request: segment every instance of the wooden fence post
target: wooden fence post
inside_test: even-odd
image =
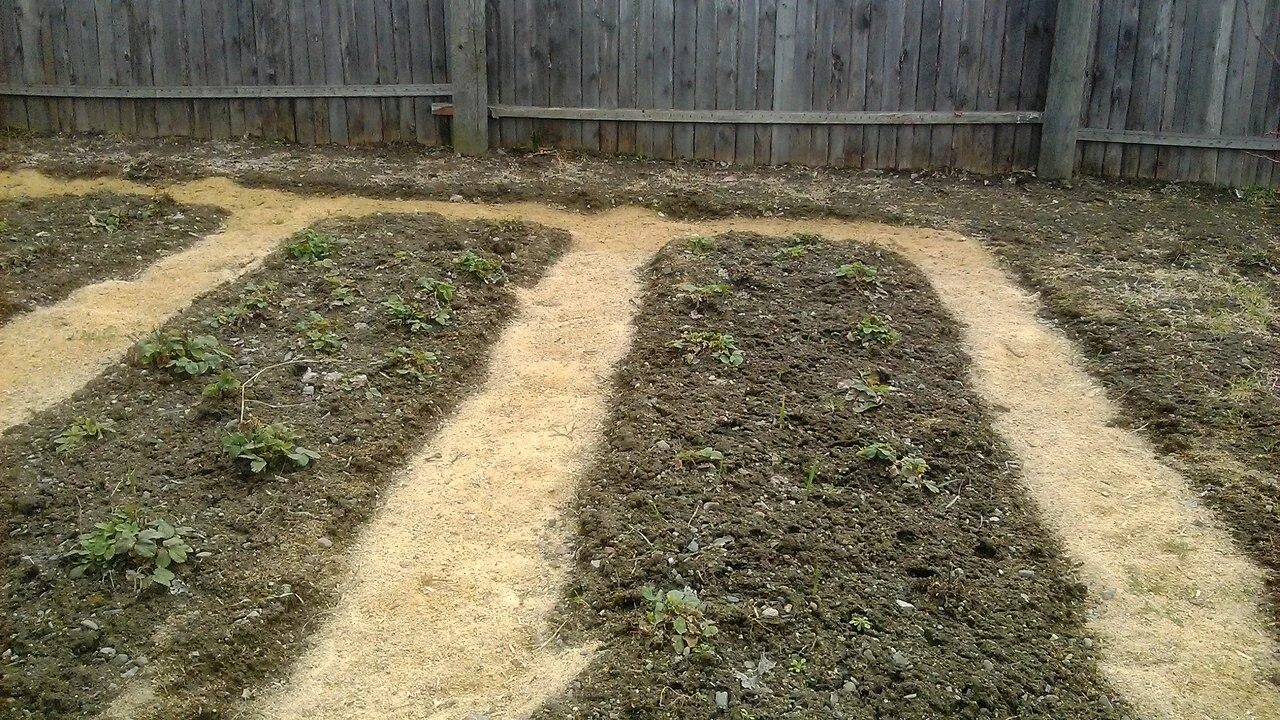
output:
[[[448,59],[449,81],[452,88],[453,117],[452,122],[452,145],[455,151],[464,155],[484,154],[489,148],[485,0],[448,0]]]
[[[1095,25],[1097,0],[1059,0],[1056,28],[1042,129],[1037,175],[1046,179],[1070,179],[1075,165],[1077,136],[1086,88],[1085,76]]]

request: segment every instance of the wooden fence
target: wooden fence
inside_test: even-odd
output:
[[[171,135],[218,138],[248,135],[312,143],[451,142],[461,151],[548,145],[612,154],[702,158],[749,164],[782,163],[904,169],[952,167],[981,172],[1037,169],[1054,178],[1071,173],[1195,180],[1242,186],[1280,184],[1280,139],[1272,135],[1280,119],[1280,0],[0,0],[0,123],[41,132],[104,131],[144,137]]]

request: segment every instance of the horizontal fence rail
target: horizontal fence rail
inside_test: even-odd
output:
[[[132,136],[261,137],[309,143],[365,144],[403,140],[479,153],[493,147],[557,147],[603,153],[732,162],[902,169],[955,168],[984,173],[1037,170],[1048,178],[1077,172],[1104,176],[1203,181],[1233,186],[1280,185],[1280,0],[0,0],[0,125],[43,132],[106,132]]]

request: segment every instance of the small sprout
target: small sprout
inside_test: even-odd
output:
[[[110,210],[100,216],[93,214],[88,214],[88,223],[90,227],[100,228],[107,234],[112,234],[118,231],[122,225],[122,217],[119,210]]]
[[[845,391],[844,400],[853,403],[852,408],[855,412],[861,414],[884,404],[887,397],[898,389],[890,385],[881,383],[876,375],[863,373],[858,380],[842,380],[837,385],[837,389]]]
[[[499,232],[508,233],[524,233],[527,227],[523,220],[516,218],[505,218],[494,221],[492,224]]]
[[[306,228],[293,234],[290,242],[286,247],[287,252],[295,259],[307,262],[317,262],[329,258],[333,250],[333,242],[330,236],[310,228]]]
[[[866,615],[853,615],[849,622],[850,626],[856,631],[860,633],[864,633],[870,631],[873,626],[871,621]]]
[[[675,589],[660,592],[651,586],[645,586],[642,590],[642,596],[650,605],[645,614],[647,632],[660,640],[667,638],[677,655],[687,657],[692,653],[702,654],[711,652],[710,639],[718,633],[718,627],[706,617],[707,606],[691,588]]]
[[[479,255],[468,249],[454,261],[465,270],[477,276],[486,284],[497,284],[505,280],[505,273],[502,266],[502,261],[498,259],[490,259]]]
[[[139,592],[153,584],[170,587],[176,575],[172,567],[186,563],[193,550],[186,539],[193,534],[191,528],[176,526],[162,518],[146,523],[135,509],[127,508],[113,514],[109,520],[95,524],[93,531],[78,536],[79,547],[69,554],[77,562],[71,571],[71,577],[82,577],[91,569],[98,571],[103,578],[122,566],[127,566],[126,577],[134,582]]]
[[[262,316],[263,312],[270,306],[271,297],[278,286],[274,281],[261,284],[248,284],[242,292],[238,301],[235,305],[225,308],[215,316],[212,322],[206,324],[223,326],[238,327],[243,326],[249,319]]]
[[[417,304],[407,301],[400,295],[394,294],[387,297],[382,304],[388,314],[411,332],[422,332],[430,329],[433,319],[428,317],[424,310]]]
[[[677,461],[682,462],[691,462],[696,464],[705,463],[720,465],[725,459],[724,454],[711,447],[705,447],[698,450],[692,450],[688,449],[678,452],[676,456]]]
[[[929,467],[926,461],[918,455],[912,454],[898,459],[893,466],[892,473],[896,476],[903,476],[913,480],[919,480],[928,472]]]
[[[689,283],[684,283],[677,286],[677,289],[681,291],[683,297],[691,299],[695,307],[719,297],[724,297],[731,293],[732,287],[725,283],[711,283],[700,285]]]
[[[196,376],[220,370],[232,356],[227,348],[211,335],[183,335],[167,333],[158,330],[141,339],[132,350],[132,357],[139,364],[190,376]]]
[[[867,265],[858,261],[852,262],[840,265],[834,273],[836,277],[853,279],[870,284],[879,284],[879,271],[875,267]]]
[[[850,331],[847,336],[849,340],[860,340],[864,346],[874,342],[889,345],[897,343],[901,338],[901,333],[894,329],[876,315],[868,315],[861,320],[854,330]]]
[[[812,492],[819,470],[819,463],[817,458],[815,457],[807,468],[805,478],[805,488],[807,492]]]
[[[420,277],[416,282],[416,287],[430,292],[441,305],[447,305],[453,301],[456,293],[456,286],[449,283],[428,277]]]
[[[814,246],[818,244],[822,241],[822,237],[816,233],[799,232],[791,234],[799,243],[806,244],[810,246]]]
[[[745,358],[741,350],[737,348],[734,336],[726,333],[700,332],[686,332],[677,340],[669,343],[669,347],[686,351],[684,357],[689,364],[696,364],[699,356],[704,351],[710,351],[713,357],[723,364],[732,367],[739,367],[744,364]]]
[[[355,301],[358,293],[358,289],[354,280],[337,275],[330,275],[325,278],[331,289],[329,307],[343,307],[352,305]]]
[[[774,253],[775,257],[799,258],[805,255],[816,247],[815,243],[800,242],[783,248]]]
[[[425,382],[434,377],[434,371],[439,362],[438,354],[422,350],[413,350],[407,347],[401,346],[383,356],[388,367],[394,374],[404,377],[408,377],[420,382]]]
[[[269,468],[280,469],[290,466],[299,468],[307,466],[320,458],[318,452],[296,445],[297,436],[281,423],[264,425],[254,424],[244,431],[225,434],[222,439],[224,449],[232,461],[242,461],[248,464],[249,471],[254,474],[260,474]]]
[[[331,321],[314,311],[310,311],[306,317],[295,326],[296,330],[302,334],[302,342],[312,349],[322,352],[333,352],[340,349],[342,337],[332,330]]]
[[[878,442],[873,442],[861,448],[856,453],[857,456],[870,461],[894,462],[899,458],[896,451],[890,444]]]
[[[707,236],[695,236],[687,240],[690,251],[698,254],[702,254],[716,249],[717,244],[714,238]]]
[[[227,396],[232,394],[239,389],[241,384],[232,372],[223,369],[218,376],[211,382],[204,386],[202,392],[202,396],[206,398],[218,398]]]
[[[807,659],[803,657],[792,657],[787,664],[787,671],[793,674],[805,674],[807,667]]]
[[[76,420],[54,439],[56,452],[61,454],[69,453],[82,447],[90,440],[104,440],[107,433],[115,433],[115,422],[109,419],[99,420],[86,416],[80,416]]]

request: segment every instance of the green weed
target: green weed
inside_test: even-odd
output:
[[[877,442],[873,442],[857,450],[856,455],[869,461],[882,461],[891,463],[897,461],[898,457],[897,451],[890,445],[886,443]]]
[[[793,657],[787,661],[787,671],[793,674],[804,674],[807,669],[807,659],[803,657]]]
[[[486,258],[475,253],[468,249],[454,261],[465,271],[471,273],[479,278],[486,284],[497,284],[505,281],[505,274],[501,260]]]
[[[406,300],[399,294],[388,295],[382,304],[387,313],[400,324],[413,333],[424,332],[431,329],[433,325],[444,326],[451,323],[451,314],[447,306],[440,307],[433,315],[429,315],[420,305]]]
[[[225,308],[217,314],[211,324],[224,326],[237,327],[243,326],[250,319],[262,316],[265,310],[270,307],[271,299],[278,286],[274,281],[261,284],[250,284],[246,285],[235,305]]]
[[[725,459],[724,454],[717,450],[711,447],[706,447],[696,450],[687,449],[680,451],[676,454],[676,460],[682,463],[689,462],[696,464],[710,463],[719,466]]]
[[[302,334],[301,341],[313,350],[328,353],[340,350],[342,337],[332,330],[332,323],[326,318],[314,311],[310,311],[306,317],[295,326],[296,330]]]
[[[413,350],[407,347],[401,346],[386,354],[384,358],[390,371],[399,376],[411,378],[419,382],[425,382],[434,377],[434,371],[439,362],[437,354],[429,351],[419,350]]]
[[[714,238],[707,236],[695,236],[687,240],[689,250],[697,254],[704,254],[717,248],[717,244]]]
[[[62,454],[69,453],[82,447],[92,440],[104,440],[107,434],[115,432],[115,422],[109,419],[99,420],[86,416],[80,416],[54,439],[56,452]]]
[[[879,284],[879,271],[875,267],[867,265],[858,261],[854,261],[839,266],[834,273],[837,277],[851,279],[870,284]]]
[[[289,467],[303,468],[320,458],[319,453],[296,444],[297,436],[282,423],[256,424],[241,432],[228,433],[221,438],[224,449],[232,461],[246,463],[251,474],[259,474],[269,469],[283,469]]]
[[[860,633],[865,633],[871,630],[873,626],[871,621],[866,615],[853,615],[849,622],[850,626],[856,631]]]
[[[218,398],[227,396],[232,394],[240,388],[241,384],[234,374],[227,370],[222,370],[216,378],[211,382],[205,385],[202,391],[202,396],[208,398]]]
[[[427,291],[442,305],[449,305],[453,300],[456,293],[456,286],[447,282],[428,277],[420,277],[416,282],[416,287]]]
[[[126,576],[140,591],[154,584],[170,587],[175,577],[174,566],[186,563],[193,550],[186,539],[194,533],[191,528],[176,526],[162,519],[145,522],[136,509],[127,508],[113,514],[109,520],[95,524],[93,530],[78,537],[79,547],[70,554],[77,561],[71,572],[72,577],[82,577],[90,570],[98,571],[104,577],[122,566],[127,567]]]
[[[169,334],[158,330],[146,336],[135,345],[132,352],[133,359],[139,364],[190,376],[197,376],[220,370],[232,357],[228,349],[212,335]]]
[[[336,275],[330,275],[325,278],[330,287],[329,300],[328,306],[336,308],[349,306],[354,303],[358,295],[358,289],[354,280]]]
[[[291,240],[286,246],[287,253],[295,259],[307,262],[315,262],[325,260],[331,256],[334,244],[332,238],[328,235],[310,228],[307,228],[296,232],[291,236]]]
[[[711,640],[719,631],[715,623],[707,618],[707,606],[692,589],[687,587],[682,590],[672,589],[661,593],[651,586],[645,586],[642,590],[642,596],[649,604],[645,617],[648,631],[655,637],[669,642],[677,654],[686,657],[693,653],[703,654],[711,652]]]
[[[724,365],[732,367],[740,367],[746,361],[743,353],[736,345],[736,341],[733,335],[724,333],[706,332],[685,332],[676,340],[669,343],[669,347],[685,351],[684,357],[687,363],[696,364],[701,353],[709,351],[714,358]]]
[[[838,383],[838,389],[845,391],[844,399],[852,404],[851,409],[860,414],[883,405],[887,398],[898,389],[890,385],[879,382],[878,377],[873,374],[863,373],[858,380],[843,380]]]
[[[732,290],[731,286],[725,283],[711,283],[700,285],[689,283],[684,283],[677,286],[677,289],[681,291],[681,296],[691,300],[695,307],[699,306],[706,302],[712,301],[717,298],[728,296]]]
[[[901,340],[901,334],[882,319],[875,315],[868,315],[862,319],[854,329],[847,334],[849,340],[860,340],[864,346],[874,342],[889,345],[895,344]]]

